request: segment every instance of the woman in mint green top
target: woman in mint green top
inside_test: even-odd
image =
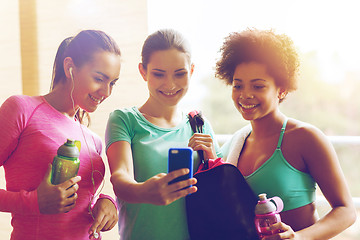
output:
[[[292,41],[284,34],[279,35],[272,31],[263,31],[255,29],[249,29],[242,32],[236,32],[229,35],[221,48],[221,56],[216,66],[216,75],[227,84],[232,86],[232,99],[235,106],[245,120],[249,120],[250,124],[234,134],[232,138],[221,147],[225,160],[237,166],[255,193],[267,193],[268,197],[280,196],[284,203],[284,211],[280,213],[282,221],[271,226],[273,234],[263,239],[330,239],[354,223],[356,216],[355,209],[336,154],[328,139],[320,130],[311,125],[292,118],[288,118],[279,110],[279,105],[290,92],[296,90],[296,81],[299,65],[299,60]],[[332,208],[320,221],[318,218],[315,203],[315,184],[316,182]]]
[[[114,111],[110,116],[106,132],[106,150],[110,167],[112,182],[119,206],[119,231],[121,240],[136,239],[177,240],[184,240],[189,239],[186,220],[185,201],[184,196],[196,192],[197,187],[183,188],[197,183],[195,178],[169,185],[168,182],[187,173],[188,169],[181,169],[167,174],[168,150],[172,147],[190,147],[194,150],[204,150],[206,158],[216,158],[218,146],[210,141],[213,133],[209,123],[205,121],[204,134],[193,134],[187,116],[177,107],[178,103],[187,92],[190,78],[193,72],[194,66],[191,62],[190,53],[187,43],[180,33],[172,30],[160,30],[149,36],[144,44],[142,52],[142,61],[139,65],[139,70],[143,78],[147,82],[149,91],[149,98],[140,108],[136,107]],[[195,153],[195,167],[199,166],[199,161]]]

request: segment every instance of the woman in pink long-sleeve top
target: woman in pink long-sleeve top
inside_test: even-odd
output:
[[[55,60],[51,91],[45,96],[26,96],[22,95],[9,97],[2,105],[0,109],[0,165],[5,168],[6,190],[0,189],[0,211],[12,213],[12,229],[11,240],[36,239],[44,239],[48,240],[65,239],[83,240],[97,237],[99,232],[109,230],[116,225],[117,217],[117,209],[112,199],[105,195],[96,196],[96,191],[103,179],[105,171],[105,167],[101,157],[102,143],[100,137],[91,131],[83,124],[88,112],[94,112],[99,104],[109,96],[113,87],[119,76],[120,70],[120,51],[117,45],[108,35],[101,31],[89,30],[84,30],[74,37],[67,38],[60,44]],[[82,143],[80,154],[80,168],[77,176],[58,185],[52,185],[50,181],[51,164],[59,146],[63,144],[67,138],[78,140]]]

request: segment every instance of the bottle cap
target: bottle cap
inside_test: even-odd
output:
[[[259,201],[266,201],[267,199],[267,194],[265,193],[260,194],[258,195],[259,199]]]
[[[274,203],[271,202],[267,197],[265,193],[261,194],[259,194],[259,200],[255,208],[255,214],[258,215],[266,214],[274,212],[276,212],[277,209]]]
[[[75,140],[71,139],[68,138],[66,142],[64,144],[68,146],[75,146]]]
[[[64,144],[59,147],[57,151],[57,155],[62,156],[69,158],[78,158],[80,154],[78,148],[75,144],[75,140],[71,139],[67,139],[67,140]]]

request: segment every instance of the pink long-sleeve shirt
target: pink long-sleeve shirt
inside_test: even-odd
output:
[[[94,172],[95,190],[99,187],[105,172],[105,167],[101,157],[102,146],[101,139],[87,128],[76,121],[70,119],[56,110],[41,96],[34,97],[24,96],[12,96],[3,103],[0,109],[0,166],[4,166],[6,182],[6,190],[0,189],[0,212],[11,212],[13,231],[11,235],[11,240],[41,240],[72,239],[76,240],[89,239],[88,231],[93,221],[88,209],[89,202],[94,194],[94,187],[91,180],[92,169],[97,170]],[[67,138],[80,140],[82,145],[80,153],[80,166],[78,174],[83,178],[79,183],[78,197],[75,208],[67,213],[48,215],[40,214],[37,199],[36,189],[44,177],[49,163],[51,163],[59,146],[63,144]]]

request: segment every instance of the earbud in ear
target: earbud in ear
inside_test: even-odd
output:
[[[69,69],[69,70],[71,78],[73,79],[72,68],[71,66]]]

